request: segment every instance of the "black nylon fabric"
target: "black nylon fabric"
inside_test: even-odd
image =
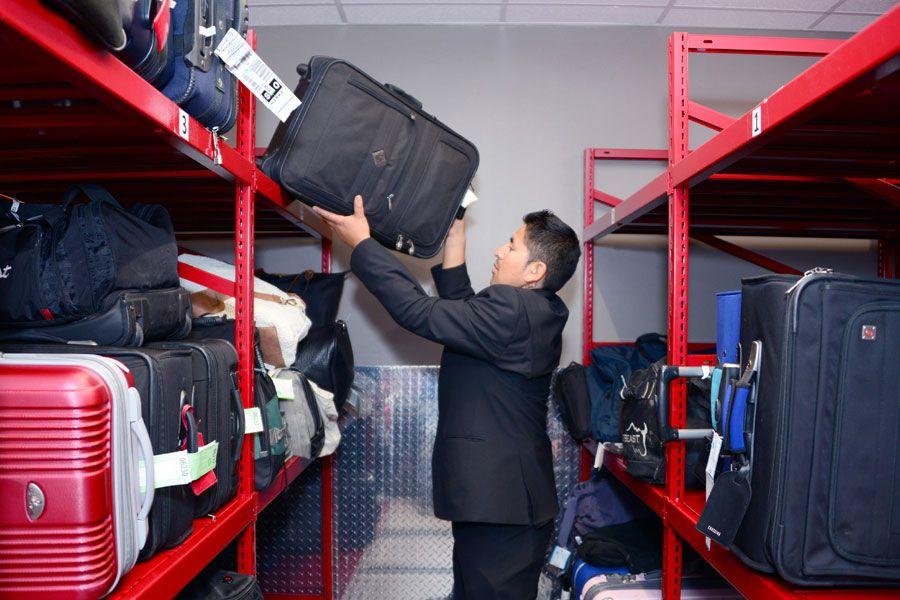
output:
[[[425,258],[433,257],[440,248],[478,166],[478,151],[472,144],[423,110],[418,102],[376,81],[347,61],[316,55],[305,68],[297,68],[303,74],[296,91],[303,103],[286,122],[279,125],[260,164],[261,168],[292,195],[305,201],[345,215],[352,213],[355,194],[362,194],[373,237],[387,247]]]
[[[306,303],[306,315],[311,321],[313,327],[327,325],[335,322],[347,272],[331,273],[317,273],[311,270],[296,274],[278,274],[268,273],[259,267],[256,271],[256,276],[265,281],[274,285],[285,292],[297,294]]]
[[[592,403],[588,388],[586,376],[586,367],[573,361],[566,367],[557,370],[551,382],[551,397],[558,407],[562,420],[573,439],[580,442],[590,438],[592,434],[591,424]]]
[[[743,280],[742,343],[758,339],[764,342],[757,414],[751,503],[734,543],[739,555],[751,566],[776,571],[787,580],[802,585],[900,585],[900,505],[896,483],[900,466],[900,385],[896,358],[900,349],[900,283],[883,280],[863,280],[841,275],[821,274],[807,278],[794,288],[797,278],[765,277]]]
[[[620,416],[620,434],[623,442],[628,472],[636,477],[654,484],[663,484],[665,480],[665,449],[660,437],[660,425],[658,415],[658,387],[664,361],[658,361],[646,369],[635,371],[622,391],[623,399]],[[689,380],[687,387],[687,429],[711,428],[711,423],[708,390],[693,380]],[[686,448],[686,470],[685,485],[690,488],[701,489],[705,484],[703,471],[709,454],[709,443],[705,440],[689,440],[685,442]]]
[[[84,184],[69,191],[62,206],[54,205],[21,204],[14,215],[8,207],[0,212],[0,270],[6,270],[6,277],[0,279],[0,291],[6,300],[0,305],[0,327],[25,327],[56,325],[92,315],[102,310],[108,296],[118,290],[146,290],[178,287],[177,251],[172,224],[167,212],[161,206],[148,211],[139,204],[126,211],[103,187]],[[88,195],[88,203],[75,202],[83,195]]]

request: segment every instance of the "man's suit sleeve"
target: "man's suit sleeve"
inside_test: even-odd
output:
[[[351,270],[376,297],[400,326],[416,334],[465,354],[493,362],[502,368],[518,366],[522,359],[510,351],[510,344],[523,326],[524,314],[517,291],[510,286],[495,286],[467,299],[442,299],[429,296],[396,258],[373,240],[369,239],[357,245],[351,256]]]
[[[446,299],[465,299],[475,295],[475,293],[471,286],[466,264],[444,270],[443,265],[439,264],[431,268],[432,275],[439,297]]]

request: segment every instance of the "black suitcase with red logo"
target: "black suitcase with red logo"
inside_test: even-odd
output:
[[[900,585],[900,362],[900,281],[862,279],[815,270],[803,277],[775,275],[744,279],[742,289],[741,346],[748,349],[755,339],[763,342],[753,448],[750,504],[732,548],[748,564],[760,570],[776,572],[797,585]]]

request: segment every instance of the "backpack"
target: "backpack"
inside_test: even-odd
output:
[[[599,443],[617,443],[621,441],[619,429],[619,418],[622,400],[620,394],[623,385],[635,370],[646,368],[652,363],[665,357],[667,349],[665,336],[655,333],[647,333],[637,338],[635,345],[627,344],[608,346],[598,346],[591,351],[591,365],[587,366],[586,377],[589,393],[592,401],[591,418],[592,437]]]

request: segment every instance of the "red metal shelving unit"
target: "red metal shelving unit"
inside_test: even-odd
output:
[[[217,137],[188,116],[186,133],[179,132],[179,119],[185,117],[177,106],[110,54],[96,46],[62,16],[36,0],[3,0],[0,4],[0,50],[5,58],[0,85],[0,130],[6,143],[0,153],[0,185],[5,193],[30,201],[56,201],[74,181],[100,182],[125,202],[145,201],[165,204],[171,213],[179,237],[235,237],[235,283],[226,282],[236,298],[236,346],[239,358],[239,386],[246,407],[253,406],[252,350],[254,243],[256,235],[311,235],[322,240],[322,269],[329,272],[331,263],[329,232],[313,211],[290,197],[255,166],[255,99],[245,87],[240,86],[238,123],[228,137]],[[255,523],[258,512],[275,499],[311,463],[291,458],[270,489],[259,495],[254,489],[252,443],[245,443],[239,468],[240,480],[237,497],[212,517],[194,520],[193,532],[184,543],[139,564],[124,576],[111,597],[158,599],[174,596],[233,540],[238,539],[238,571],[255,573]],[[324,460],[323,521],[331,518],[331,459]],[[324,575],[328,585],[323,600],[330,598],[331,540],[323,537]],[[255,32],[248,32],[248,40],[255,48]]]
[[[668,236],[668,309],[669,363],[698,364],[715,361],[715,356],[689,354],[688,333],[689,253],[692,239],[778,273],[798,273],[793,268],[717,237],[722,235],[824,237],[872,239],[877,241],[877,274],[884,277],[900,277],[900,112],[900,7],[896,7],[848,41],[672,34],[669,44],[669,147],[665,150],[594,148],[585,151],[584,192],[585,296],[584,362],[593,347],[594,245],[600,237],[614,232],[664,234]],[[796,587],[776,577],[751,570],[733,555],[715,544],[707,551],[704,537],[694,529],[704,504],[704,494],[684,489],[684,444],[672,443],[666,447],[667,479],[665,486],[654,486],[628,476],[619,457],[607,455],[604,465],[664,519],[663,598],[680,598],[682,542],[688,543],[746,597],[762,599],[800,597],[897,598],[898,590],[813,589]],[[689,56],[693,53],[723,53],[822,57],[818,62],[737,119],[689,100]],[[665,171],[624,200],[596,189],[594,175],[596,160],[665,160]],[[671,392],[670,420],[673,427],[683,426],[685,418],[684,384],[676,381]],[[693,150],[689,143],[690,121],[718,131],[710,140]],[[598,218],[593,218],[597,201],[610,209]]]

